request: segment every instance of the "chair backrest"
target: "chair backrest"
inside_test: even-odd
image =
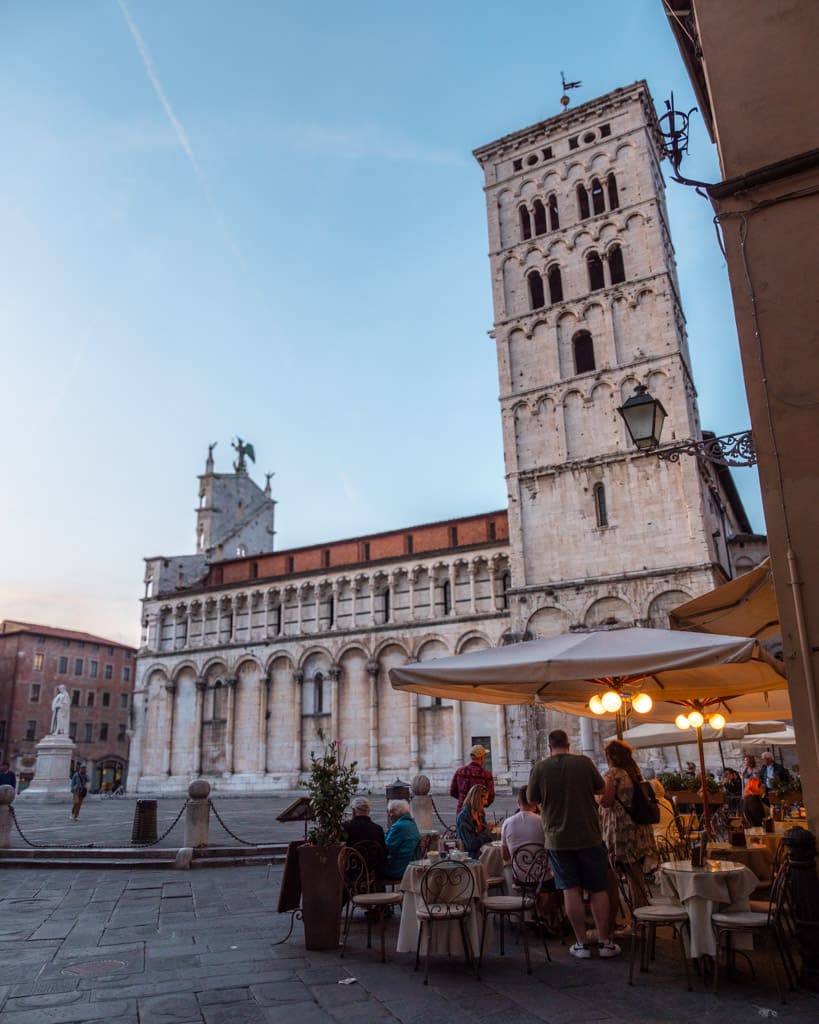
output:
[[[350,896],[364,895],[372,892],[373,880],[364,857],[354,846],[342,846],[338,856],[338,871],[344,886]]]
[[[548,853],[542,844],[529,843],[522,845],[515,850],[512,859],[512,870],[514,883],[522,892],[526,896],[535,896],[550,875],[550,867]]]
[[[428,867],[421,879],[420,893],[423,904],[428,911],[435,905],[435,917],[445,916],[452,909],[461,908],[474,898],[475,885],[474,876],[468,865],[447,860]]]
[[[383,879],[385,871],[385,859],[386,855],[384,846],[373,840],[363,840],[349,845],[353,847],[363,858],[372,879],[377,880]]]
[[[768,913],[768,925],[775,925],[784,914],[788,913],[790,907],[789,868],[789,858],[786,852],[776,860],[772,877],[770,899]],[[777,850],[777,856],[784,845],[781,842]]]

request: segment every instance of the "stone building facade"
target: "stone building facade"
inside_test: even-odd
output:
[[[700,429],[665,203],[657,119],[645,83],[640,82],[480,148],[474,153],[484,172],[508,499],[508,510],[276,553],[258,541],[272,536],[273,501],[238,467],[233,475],[214,475],[211,454],[200,484],[200,496],[223,492],[217,503],[205,497],[209,533],[203,535],[200,505],[196,556],[147,559],[142,648],[139,655],[131,775],[141,790],[177,792],[197,773],[210,775],[220,789],[294,789],[324,737],[341,739],[368,787],[381,788],[395,777],[422,770],[441,788],[476,740],[491,748],[493,769],[500,784],[525,778],[555,717],[541,711],[432,700],[391,690],[387,672],[392,665],[573,630],[640,624],[666,626],[668,609],[732,576],[733,538],[743,538],[743,558],[758,547],[729,477],[692,458],[668,463],[633,450],[616,408],[644,383],[668,410],[667,438],[699,437]],[[567,723],[584,750],[599,751],[591,724]],[[268,506],[227,500],[231,489],[268,498]],[[229,536],[235,555],[207,540]]]

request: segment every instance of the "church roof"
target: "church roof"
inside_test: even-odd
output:
[[[66,639],[88,643],[92,643],[134,651],[136,649],[123,643],[84,632],[32,623],[22,622],[15,620],[2,620],[0,624],[0,635],[7,635],[23,633],[60,639]]]

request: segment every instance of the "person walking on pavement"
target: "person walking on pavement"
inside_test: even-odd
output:
[[[568,952],[579,959],[589,959],[591,955],[582,894],[583,888],[589,892],[591,910],[597,931],[597,949],[599,957],[608,958],[620,955],[621,948],[610,939],[610,905],[608,891],[608,860],[602,837],[596,797],[604,791],[605,783],[596,767],[586,756],[570,754],[567,734],[562,730],[553,730],[548,737],[550,756],[537,762],[532,768],[527,788],[528,802],[540,804],[545,838],[557,888],[563,891],[566,914],[577,938]]]
[[[494,780],[491,773],[483,765],[488,752],[481,744],[475,744],[470,751],[470,763],[457,769],[453,776],[450,787],[450,796],[457,799],[456,816],[461,812],[467,793],[476,785],[485,786],[488,796],[486,807],[493,803],[495,796]]]
[[[75,822],[78,818],[82,804],[87,794],[87,776],[84,764],[72,774],[71,783],[72,802],[71,817]]]
[[[13,770],[10,769],[10,763],[7,761],[3,761],[0,765],[0,785],[10,785],[16,790],[16,776]]]

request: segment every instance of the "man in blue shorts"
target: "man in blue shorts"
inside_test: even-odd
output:
[[[575,933],[576,941],[569,951],[575,957],[585,959],[591,958],[582,893],[585,888],[589,893],[591,910],[597,931],[597,948],[599,956],[606,958],[620,955],[620,947],[609,939],[608,859],[600,828],[596,795],[603,792],[606,784],[597,769],[586,756],[570,754],[567,734],[562,730],[553,730],[548,737],[550,757],[541,760],[532,767],[527,788],[528,801],[540,804],[545,838],[557,888],[563,891],[566,914]]]

